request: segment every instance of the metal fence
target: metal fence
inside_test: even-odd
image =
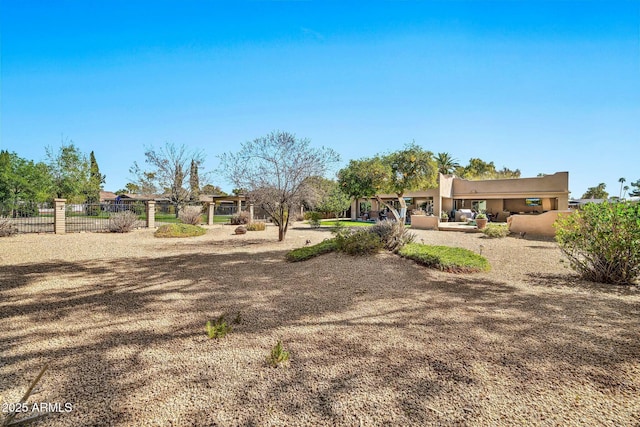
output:
[[[120,212],[131,211],[135,213],[138,217],[138,222],[135,227],[141,228],[145,226],[146,216],[146,207],[144,203],[140,202],[120,202],[116,203],[78,204],[65,205],[65,231],[69,233],[76,232],[104,232],[109,230],[110,221],[110,217]]]
[[[164,202],[157,202],[155,205],[155,223],[166,223],[179,222],[178,217],[176,214],[176,209],[174,205],[170,203]],[[202,223],[207,223],[207,216],[206,205],[201,202],[190,202],[184,206],[195,206],[201,208],[202,216]]]
[[[19,233],[54,233],[54,211],[52,203],[42,203],[19,201],[14,203],[0,203],[0,217],[8,218],[12,224]]]

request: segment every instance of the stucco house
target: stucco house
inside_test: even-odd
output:
[[[404,196],[409,210],[421,208],[437,217],[443,212],[448,214],[462,209],[489,213],[496,221],[505,222],[511,215],[534,215],[568,210],[569,204],[568,172],[557,172],[553,174],[529,178],[492,179],[488,180],[468,180],[449,175],[440,174],[437,188],[406,192]],[[370,203],[372,213],[377,214],[384,206],[379,206],[376,199],[352,200],[351,219],[359,217],[361,202]],[[380,199],[397,207],[397,196],[393,194],[381,194]],[[554,217],[558,215],[545,215],[545,217]],[[551,220],[546,218],[545,223]]]

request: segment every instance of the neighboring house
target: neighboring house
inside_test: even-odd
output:
[[[162,202],[166,203],[170,202],[170,199],[166,197],[161,195],[149,194],[133,194],[123,194],[119,195],[117,200],[122,201],[151,201]]]
[[[216,207],[216,214],[232,214],[247,208],[247,204],[246,197],[243,195],[235,196],[237,195],[200,195],[198,199],[202,202],[214,202]]]
[[[605,199],[571,199],[573,200],[569,200],[568,204],[569,208],[575,209],[577,208],[581,208],[588,203],[593,203],[598,204],[602,203],[606,201]]]
[[[497,214],[500,221],[504,221],[509,214],[529,214],[568,209],[568,172],[558,172],[551,175],[529,178],[496,179],[486,180],[468,180],[449,175],[440,175],[438,187],[421,191],[412,191],[405,194],[408,209],[424,208],[428,212],[439,216],[442,211],[448,213],[454,210],[471,209],[478,212],[483,211],[493,214]],[[352,201],[351,218],[357,218],[360,199]],[[379,196],[386,202],[397,203],[397,197],[392,194],[384,194]],[[377,205],[377,200],[369,200],[372,211],[379,211],[382,207]]]
[[[111,202],[115,201],[117,199],[118,195],[112,192],[108,191],[103,191],[101,190],[99,195],[99,199],[100,203]]]

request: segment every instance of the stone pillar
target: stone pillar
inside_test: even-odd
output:
[[[147,209],[146,216],[147,216],[146,223],[147,228],[155,228],[155,204],[156,202],[152,200],[148,200],[150,201],[147,201],[146,211]]]
[[[66,214],[65,209],[66,203],[66,199],[59,199],[55,198],[54,201],[54,234],[66,234]]]
[[[254,206],[255,205],[251,204],[249,206],[249,221],[250,223],[253,222],[254,218]]]
[[[208,205],[208,216],[207,225],[211,226],[212,225],[214,224],[215,206],[215,202],[209,202]]]
[[[359,205],[358,207],[359,201],[356,197],[351,203],[351,220],[356,220],[358,215],[358,211]]]

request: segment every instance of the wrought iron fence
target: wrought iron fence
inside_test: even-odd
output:
[[[179,218],[176,214],[176,209],[174,205],[170,203],[166,202],[158,202],[155,206],[155,223],[170,223],[179,222]],[[201,208],[202,212],[202,223],[207,223],[207,212],[205,206],[202,202],[190,202],[184,206],[196,206]]]
[[[12,224],[19,233],[54,233],[54,211],[52,203],[38,203],[30,201],[19,201],[17,202],[4,202],[0,203],[0,217],[8,218]]]
[[[146,205],[142,202],[136,201],[132,202],[105,203],[91,204],[74,204],[66,205],[65,210],[65,232],[103,232],[109,230],[110,220],[111,215],[126,211],[133,211],[138,217],[138,222],[135,226],[139,228],[145,226],[146,216]]]

